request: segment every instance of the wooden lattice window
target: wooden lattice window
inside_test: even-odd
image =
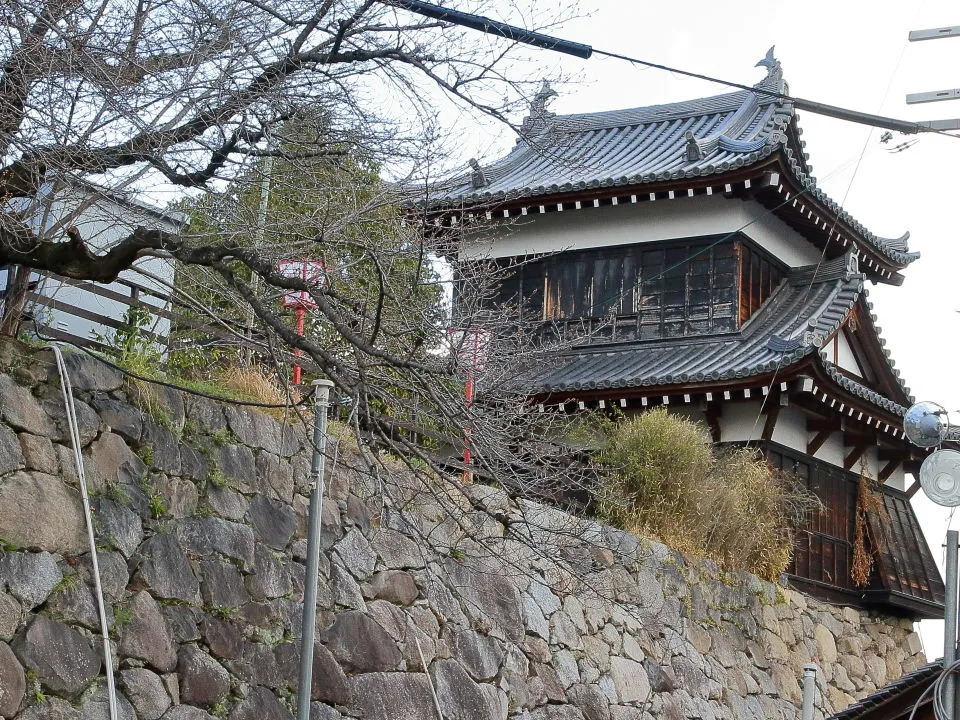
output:
[[[739,321],[742,326],[763,304],[783,279],[783,272],[780,266],[764,253],[743,242],[738,242],[740,257],[739,292]]]
[[[685,337],[734,331],[758,309],[782,280],[785,272],[776,261],[740,239],[702,239],[628,245],[561,253],[534,260],[508,257],[497,262],[505,268],[516,268],[502,283],[491,305],[521,309],[525,320],[558,324],[589,321],[592,327],[606,326],[608,337],[619,340]]]

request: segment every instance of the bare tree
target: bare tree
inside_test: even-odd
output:
[[[437,237],[401,210],[396,187],[375,181],[366,193],[356,193],[358,162],[368,176],[386,163],[422,173],[435,162],[435,130],[446,116],[436,110],[442,102],[507,121],[510,108],[528,93],[511,44],[428,21],[372,0],[13,0],[5,5],[0,67],[0,266],[18,267],[7,293],[0,333],[16,334],[30,270],[107,283],[145,256],[161,256],[196,269],[226,305],[245,309],[259,329],[262,347],[280,355],[299,350],[349,398],[351,424],[375,443],[437,472],[442,455],[456,456],[469,426],[475,471],[519,490],[537,492],[580,480],[576,463],[549,462],[539,443],[557,434],[558,416],[532,409],[516,377],[541,360],[513,319],[462,310],[455,322],[463,329],[482,329],[491,339],[475,405],[464,402],[462,367],[446,352],[447,330],[425,304],[423,286],[438,252]],[[107,191],[220,191],[215,231],[172,234],[142,226],[108,248],[98,249],[65,217],[52,226],[35,222],[39,200],[55,179],[89,179]],[[230,193],[253,181],[271,155],[279,164],[270,179],[274,195],[296,199],[263,224],[243,204],[229,203]],[[335,256],[340,275],[324,284],[286,276],[276,266],[281,259]],[[299,336],[280,306],[279,297],[289,290],[310,293],[318,331]],[[290,169],[320,161],[337,170],[305,196]],[[481,296],[497,273],[473,263],[451,268],[458,280]],[[180,287],[171,290],[221,323],[224,303],[206,304]],[[288,132],[290,120],[315,117],[323,131],[296,137]],[[444,255],[456,266],[460,237],[447,233],[442,239]]]

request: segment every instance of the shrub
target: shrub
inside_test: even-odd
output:
[[[681,552],[711,559],[725,570],[748,570],[772,581],[785,570],[792,555],[793,529],[818,503],[790,477],[771,468],[754,449],[716,449],[705,428],[694,422],[660,408],[620,422],[602,421],[598,424],[601,441],[597,456],[602,467],[596,492],[599,513],[606,522],[636,533],[655,536]]]

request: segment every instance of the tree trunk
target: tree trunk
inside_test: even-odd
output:
[[[31,273],[30,269],[20,265],[8,268],[8,281],[4,298],[2,316],[0,316],[0,337],[16,337],[20,329],[23,310],[26,303],[29,281]]]

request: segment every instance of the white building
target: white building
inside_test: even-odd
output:
[[[495,261],[509,271],[492,305],[514,309],[548,333],[578,340],[531,380],[530,393],[543,407],[618,409],[629,413],[660,405],[702,420],[718,443],[749,443],[763,449],[772,463],[795,471],[822,500],[826,511],[803,531],[790,572],[799,587],[832,600],[916,616],[938,616],[942,611],[943,585],[910,504],[905,473],[915,473],[924,454],[904,439],[901,419],[912,399],[884,347],[867,295],[868,283],[901,284],[901,271],[919,256],[908,251],[907,236],[889,240],[873,234],[821,191],[812,176],[792,103],[779,97],[786,89],[779,62],[767,55],[767,77],[750,90],[665,105],[558,117],[547,110],[549,87],[535,99],[515,148],[506,156],[433,188],[427,212],[438,226],[461,227],[483,217],[461,259]],[[850,576],[856,519],[858,511],[868,512],[876,567],[867,587],[857,586]],[[860,470],[881,483],[885,513],[857,509]]]
[[[123,271],[115,282],[107,284],[77,281],[37,274],[33,280],[25,312],[35,318],[44,335],[87,346],[96,346],[104,340],[109,341],[132,305],[142,305],[151,311],[143,330],[156,341],[159,349],[164,348],[170,327],[169,285],[174,281],[174,262],[161,258],[147,257],[136,260],[133,269]],[[177,233],[188,220],[182,213],[168,213],[124,193],[107,190],[82,181],[72,180],[68,182],[47,183],[42,190],[32,214],[34,226],[48,241],[65,241],[67,228],[75,226],[93,253],[104,251],[139,227]],[[0,267],[0,298],[7,286],[9,270]]]

